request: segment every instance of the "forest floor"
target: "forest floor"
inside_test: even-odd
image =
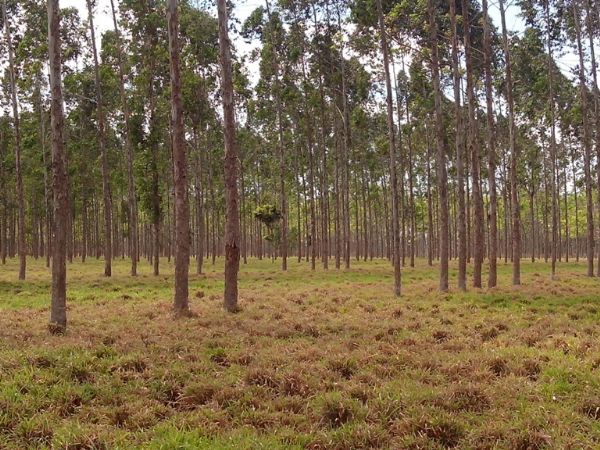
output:
[[[152,277],[148,263],[140,263],[141,275],[131,279],[128,261],[115,261],[113,278],[102,277],[103,262],[91,261],[68,265],[69,330],[65,336],[52,336],[47,332],[50,276],[42,261],[30,261],[27,282],[16,281],[16,260],[0,268],[0,448],[129,449],[234,449],[269,448],[350,449],[356,448],[465,449],[599,449],[600,441],[600,280],[585,277],[585,263],[560,263],[556,280],[550,281],[548,264],[523,262],[523,287],[510,288],[510,265],[499,264],[499,289],[442,294],[437,292],[437,267],[429,268],[423,260],[403,272],[404,294],[399,300],[392,296],[392,270],[387,261],[354,262],[351,270],[310,271],[308,265],[291,260],[289,272],[281,273],[279,262],[253,260],[241,268],[241,312],[231,315],[222,310],[222,265],[207,265],[207,275],[190,277],[191,304],[196,317],[175,320],[171,315],[172,267],[163,261],[161,277]]]

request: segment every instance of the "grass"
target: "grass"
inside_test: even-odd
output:
[[[548,264],[523,262],[523,287],[510,288],[510,266],[499,264],[499,288],[441,294],[436,291],[438,270],[421,261],[403,272],[403,298],[392,297],[392,270],[387,261],[354,262],[350,271],[310,271],[308,264],[292,261],[288,273],[280,272],[278,262],[252,260],[241,268],[240,313],[227,315],[222,308],[222,265],[208,266],[206,276],[191,275],[190,292],[194,318],[174,319],[170,313],[173,267],[164,262],[161,277],[152,277],[149,265],[142,263],[140,276],[131,279],[127,261],[115,261],[112,279],[102,277],[102,261],[69,264],[69,330],[65,336],[50,336],[47,331],[50,274],[41,261],[29,261],[28,281],[16,282],[16,260],[0,268],[0,448],[115,449],[248,449],[261,448],[356,449],[360,448],[459,449],[600,449],[600,280],[586,278],[584,263],[561,263],[556,280],[550,280]]]

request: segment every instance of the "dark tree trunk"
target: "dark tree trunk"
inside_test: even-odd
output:
[[[60,333],[65,331],[67,325],[66,304],[66,244],[69,208],[68,207],[67,187],[66,154],[64,147],[64,122],[63,103],[61,83],[61,54],[59,8],[59,0],[48,0],[47,6],[48,14],[48,44],[50,75],[51,105],[52,157],[52,181],[54,201],[54,224],[52,274],[52,294],[50,324],[50,331]]]
[[[177,0],[168,0],[167,9],[167,15],[169,42],[171,88],[172,128],[172,148],[174,168],[175,214],[176,218],[175,241],[175,286],[174,309],[177,314],[189,314],[188,285],[188,277],[190,246],[189,212],[186,149],[185,145],[183,108],[181,88],[180,63],[179,32]]]
[[[228,37],[226,0],[218,0],[219,38],[221,73],[221,84],[223,103],[225,134],[225,157],[224,161],[226,196],[225,265],[225,286],[224,305],[226,310],[233,312],[237,310],[238,292],[238,276],[240,253],[239,245],[240,235],[239,229],[237,181],[238,171],[238,151],[235,139],[235,127],[234,104],[230,42]]]

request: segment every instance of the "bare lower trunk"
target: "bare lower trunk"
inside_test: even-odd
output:
[[[240,253],[239,243],[240,237],[238,209],[238,193],[237,188],[238,166],[238,151],[235,136],[234,95],[233,87],[230,42],[228,37],[226,0],[218,0],[219,38],[221,73],[221,85],[223,104],[225,135],[225,149],[224,172],[226,193],[225,266],[224,308],[231,312],[237,311],[238,293],[238,277]]]
[[[436,15],[435,5],[433,0],[428,0],[428,7],[431,53],[432,77],[433,83],[436,125],[436,139],[437,149],[436,160],[438,184],[438,194],[439,198],[438,205],[439,210],[440,230],[439,240],[440,250],[440,272],[439,287],[440,291],[444,292],[448,290],[449,239],[448,193],[447,188],[446,153],[444,122],[442,107],[442,92],[440,86],[438,43]]]
[[[396,172],[396,153],[395,136],[393,116],[393,95],[391,85],[389,66],[389,53],[384,21],[382,5],[381,0],[377,0],[377,5],[379,28],[381,42],[387,97],[387,117],[389,148],[389,155],[390,177],[392,204],[392,230],[394,278],[394,292],[396,296],[400,296],[401,292],[401,270],[399,209],[398,198],[399,200]]]
[[[25,204],[23,183],[22,176],[21,151],[21,135],[19,111],[17,96],[17,82],[14,61],[11,36],[6,5],[6,0],[4,0],[3,7],[3,11],[6,43],[9,63],[9,72],[12,110],[13,114],[14,137],[15,143],[15,167],[16,189],[18,212],[18,239],[17,244],[19,260],[19,273],[18,278],[24,281],[26,274],[26,251],[25,228]]]
[[[64,123],[63,104],[61,84],[61,55],[59,9],[59,0],[48,0],[47,6],[48,12],[48,45],[50,74],[51,104],[52,156],[52,180],[54,200],[54,227],[52,273],[52,293],[50,327],[50,332],[64,332],[67,326],[66,303],[66,245],[68,218],[66,155],[64,148]]]
[[[175,231],[175,284],[174,309],[177,314],[185,314],[189,313],[188,292],[188,278],[190,243],[187,166],[183,116],[183,106],[181,88],[179,35],[178,13],[177,8],[178,0],[169,0],[167,6],[167,15],[169,42],[171,88],[172,126],[172,140],[174,171],[175,213],[176,218]]]

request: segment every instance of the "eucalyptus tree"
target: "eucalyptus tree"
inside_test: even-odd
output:
[[[61,41],[59,7],[59,0],[48,0],[48,47],[50,76],[51,102],[52,167],[52,175],[53,199],[54,203],[52,277],[52,291],[50,325],[50,332],[64,333],[67,325],[66,304],[66,247],[68,214],[66,155],[64,147],[64,118],[61,79]]]
[[[98,131],[101,160],[101,166],[103,193],[104,213],[104,256],[105,260],[104,275],[110,277],[112,273],[112,197],[110,183],[105,116],[101,83],[98,54],[96,46],[96,37],[93,19],[94,16],[92,0],[86,0],[88,11],[88,21],[91,38],[90,41],[92,51],[94,71],[94,78],[96,89],[96,119]]]
[[[222,92],[225,134],[225,153],[224,172],[226,192],[225,268],[225,286],[224,305],[226,310],[234,313],[237,309],[238,292],[237,279],[239,268],[240,246],[237,185],[238,181],[238,153],[235,133],[236,127],[231,55],[231,46],[228,35],[228,29],[227,8],[225,0],[218,0],[219,34],[219,40],[221,71],[221,88]]]
[[[10,91],[14,132],[15,165],[16,197],[18,208],[18,239],[19,273],[18,278],[24,281],[26,274],[26,258],[27,254],[25,230],[25,197],[23,184],[22,161],[21,129],[17,88],[17,75],[14,58],[14,54],[11,27],[8,17],[7,0],[3,0],[3,13],[5,38],[8,57],[8,65],[10,85]]]
[[[189,211],[186,150],[181,83],[178,0],[168,0],[167,7],[167,17],[169,42],[171,90],[172,124],[172,146],[174,173],[176,229],[175,238],[175,286],[174,309],[177,314],[184,315],[189,314],[188,283],[188,277],[190,246]]]

